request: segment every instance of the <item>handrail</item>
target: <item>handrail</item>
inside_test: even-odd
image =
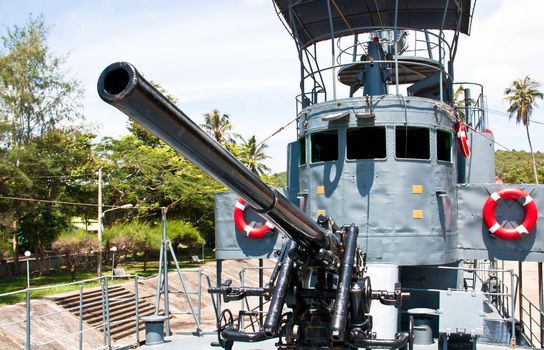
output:
[[[540,309],[529,300],[525,295],[521,294],[521,311],[530,318],[528,324],[526,319],[522,318],[523,333],[526,337],[529,336],[527,340],[532,347],[538,347],[542,348],[544,345],[542,341],[540,332],[542,327],[544,326],[540,324],[541,320],[544,319],[544,311],[540,311]],[[523,307],[525,300],[528,304],[528,309]],[[532,310],[536,310],[536,314],[534,317]],[[527,327],[530,332],[524,332]],[[535,327],[536,332],[532,331]],[[533,329],[533,323],[535,326]]]

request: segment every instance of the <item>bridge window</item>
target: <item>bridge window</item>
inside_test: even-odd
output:
[[[299,139],[299,165],[305,165],[306,163],[306,141],[305,137],[303,137]]]
[[[436,130],[437,146],[437,160],[441,161],[452,162],[452,134],[449,132],[441,130]]]
[[[338,132],[335,130],[328,131],[315,133],[311,135],[311,159],[312,163],[317,162],[338,160]]]
[[[386,158],[386,131],[385,127],[368,127],[364,128],[356,128],[348,129],[346,134],[347,138],[346,140],[347,146],[347,159],[351,160],[360,159],[382,159]]]
[[[422,159],[430,159],[430,152],[429,129],[418,127],[406,127],[396,127],[395,131],[396,137],[396,158]]]

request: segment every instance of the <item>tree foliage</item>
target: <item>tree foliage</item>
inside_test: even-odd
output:
[[[130,135],[117,138],[106,138],[94,145],[94,135],[74,123],[82,119],[80,100],[82,91],[78,81],[69,77],[62,68],[65,57],[52,55],[47,43],[48,29],[42,17],[30,17],[24,25],[11,27],[0,38],[0,197],[0,262],[29,249],[36,256],[41,272],[44,253],[52,247],[73,257],[68,263],[74,274],[80,261],[74,258],[87,249],[81,248],[88,243],[82,232],[71,230],[71,219],[77,216],[88,220],[97,216],[97,198],[96,171],[102,167],[104,175],[103,203],[107,205],[133,204],[138,210],[110,212],[105,218],[106,227],[115,222],[106,232],[111,232],[108,244],[116,244],[124,254],[144,253],[146,257],[160,246],[160,207],[168,207],[168,231],[174,245],[195,245],[213,241],[214,225],[214,193],[226,189],[159,139],[134,122],[129,122]],[[254,135],[246,140],[234,133],[229,116],[215,110],[205,115],[204,129],[258,175],[265,176],[269,169],[264,165],[266,145],[258,145]],[[159,85],[155,84],[171,101],[176,102]],[[65,205],[64,202],[89,204],[85,205]]]
[[[540,83],[527,76],[524,78],[513,81],[509,87],[505,89],[505,99],[511,104],[507,110],[511,119],[515,115],[517,125],[518,124],[522,123],[525,128],[531,155],[533,168],[534,180],[537,184],[539,183],[538,178],[536,161],[532,145],[529,129],[530,120],[534,107],[536,107],[536,99],[544,99],[544,93],[538,90],[540,87]]]
[[[534,175],[532,169],[532,162],[531,153],[524,151],[502,151],[500,150],[496,152],[496,171],[497,177],[505,183],[519,184],[520,183],[534,183]],[[544,179],[544,154],[540,152],[536,152],[535,157],[539,179]]]
[[[52,248],[60,254],[65,255],[66,264],[71,274],[72,281],[74,281],[77,270],[81,263],[86,257],[94,254],[98,249],[99,243],[96,236],[84,230],[77,229],[73,231],[69,230],[62,233],[52,244]]]
[[[78,210],[68,207],[62,208],[49,202],[60,201],[88,202],[89,186],[80,176],[92,168],[93,158],[91,141],[94,136],[67,124],[81,118],[79,97],[81,92],[78,82],[68,78],[62,69],[63,57],[53,56],[47,45],[48,30],[42,17],[30,17],[25,25],[10,27],[0,39],[0,192],[1,196],[44,200],[50,203],[15,200],[0,200],[0,229],[3,235],[14,235],[18,246],[14,252],[17,259],[17,252],[28,249],[36,254],[41,273],[42,259],[45,251],[60,232],[68,227],[70,214]]]
[[[61,67],[65,58],[52,55],[47,45],[48,29],[45,25],[43,17],[30,17],[25,26],[15,26],[7,30],[6,34],[0,39],[2,46],[0,58],[0,110],[4,127],[4,141],[11,145],[18,146],[30,143],[33,137],[42,135],[49,131],[58,127],[64,122],[81,117],[79,113],[81,90],[78,82],[67,78]]]
[[[265,151],[268,146],[265,144],[257,144],[255,135],[254,135],[247,139],[241,138],[241,143],[238,147],[238,153],[240,161],[250,169],[254,173],[259,176],[263,176],[270,172],[270,168],[263,163],[263,161],[270,157],[266,155]]]
[[[151,253],[159,251],[162,240],[162,223],[159,221],[149,221],[133,220],[128,222],[118,223],[113,225],[104,231],[104,241],[108,247],[115,246],[119,255],[124,255],[125,257],[129,254],[135,255],[141,253],[144,255],[144,272]],[[205,242],[197,228],[185,221],[176,219],[172,220],[167,220],[167,236],[172,242],[175,248],[181,243],[187,245],[201,244]]]

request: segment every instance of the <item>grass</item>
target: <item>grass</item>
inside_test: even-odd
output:
[[[31,288],[49,286],[47,289],[35,290],[31,291],[31,299],[39,298],[51,295],[69,292],[79,290],[81,284],[61,285],[71,282],[71,274],[63,268],[60,272],[53,272],[43,276],[31,276],[30,281]],[[25,301],[26,275],[21,275],[14,278],[5,278],[0,279],[0,294],[16,291],[23,291],[19,293],[6,296],[0,296],[0,305],[7,305]],[[124,269],[127,274],[136,275],[143,277],[149,277],[158,273],[159,264],[158,260],[154,261],[148,261],[146,272],[143,271],[143,261],[137,260],[118,263],[116,267]],[[93,270],[80,271],[76,272],[76,281],[97,278],[96,271],[93,267]],[[183,261],[178,261],[181,269],[198,267],[198,265]],[[99,280],[84,283],[84,288],[96,287],[100,285]],[[104,276],[111,276],[111,265],[109,266],[104,266],[103,273]],[[125,283],[127,279],[114,280],[113,283]],[[175,265],[172,263],[168,269],[172,269]],[[107,283],[112,283],[111,278]]]

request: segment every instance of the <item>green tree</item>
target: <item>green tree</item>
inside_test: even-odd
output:
[[[80,111],[80,102],[81,90],[77,81],[68,78],[61,68],[65,58],[52,55],[47,45],[48,30],[42,17],[30,17],[24,26],[16,26],[8,29],[0,38],[0,195],[5,196],[59,200],[75,197],[82,187],[74,180],[61,177],[67,174],[72,175],[75,170],[81,170],[81,158],[76,156],[77,150],[70,148],[74,143],[65,143],[73,129],[65,129],[68,123],[82,118]],[[43,203],[1,200],[0,230],[14,235],[15,248],[14,253],[17,261],[19,251],[23,249],[31,249],[33,253],[37,253],[40,272],[43,253],[50,245],[55,236],[66,227],[70,210],[61,210],[55,206]],[[18,243],[26,246],[18,248]],[[86,147],[90,150],[90,141]]]
[[[518,184],[519,183],[530,183],[534,181],[534,174],[532,168],[531,153],[524,151],[515,151],[517,150],[507,151],[499,150],[495,152],[496,173],[499,179],[506,183]],[[544,154],[540,152],[535,152],[535,159],[537,164],[544,164]],[[544,165],[537,168],[539,176],[544,176]]]
[[[511,119],[514,115],[516,118],[516,123],[518,124],[522,123],[525,128],[528,142],[532,159],[533,172],[535,183],[539,183],[538,178],[537,167],[531,140],[529,130],[530,119],[534,108],[536,106],[536,100],[544,98],[544,94],[538,90],[541,84],[527,76],[525,78],[516,80],[512,82],[511,86],[505,89],[505,97],[504,99],[508,101],[510,105],[507,111],[508,111]]]
[[[182,219],[196,226],[208,236],[213,235],[214,219],[214,193],[224,189],[221,185],[161,141],[157,146],[150,146],[142,139],[133,135],[129,135],[118,139],[105,139],[98,149],[103,162],[105,177],[104,193],[105,203],[117,205],[131,203],[141,208],[147,207],[150,209],[141,211],[141,216],[148,219],[160,217],[159,207],[169,207],[169,217]],[[109,215],[108,220],[115,219],[115,215]],[[116,210],[117,215],[123,215]]]
[[[231,145],[235,143],[234,138],[236,135],[232,133],[233,127],[229,115],[225,114],[221,114],[219,110],[215,109],[213,111],[208,113],[204,114],[204,122],[201,126],[206,132],[220,144],[227,148]]]
[[[79,112],[81,106],[80,99],[82,92],[78,81],[66,78],[66,74],[61,68],[65,57],[57,57],[51,54],[47,45],[48,29],[45,25],[43,17],[30,17],[25,26],[15,26],[7,30],[6,34],[0,38],[2,45],[0,49],[0,112],[3,120],[4,142],[10,145],[19,146],[30,142],[32,137],[42,135],[50,130],[58,127],[64,122],[83,117]]]
[[[250,169],[254,173],[260,176],[266,175],[270,170],[263,162],[265,159],[270,158],[266,155],[265,150],[268,146],[264,143],[258,145],[256,141],[255,134],[246,140],[242,138],[242,143],[238,147],[238,153],[240,161]]]
[[[78,268],[85,257],[95,254],[98,250],[98,240],[96,236],[84,230],[77,230],[73,231],[65,231],[52,243],[52,249],[65,256],[66,265],[71,274],[71,280],[75,282],[76,274]]]
[[[34,137],[30,143],[3,151],[4,177],[0,187],[2,196],[16,197],[29,200],[0,200],[1,231],[9,232],[14,228],[18,247],[15,253],[28,250],[36,255],[40,275],[43,271],[43,261],[45,254],[58,234],[69,227],[71,216],[89,216],[94,208],[87,206],[68,206],[55,204],[54,202],[88,202],[96,197],[96,188],[92,171],[96,167],[92,150],[92,140],[94,135],[84,133],[74,129],[58,129],[50,131],[39,137]],[[32,201],[33,199],[45,200],[49,202]]]

